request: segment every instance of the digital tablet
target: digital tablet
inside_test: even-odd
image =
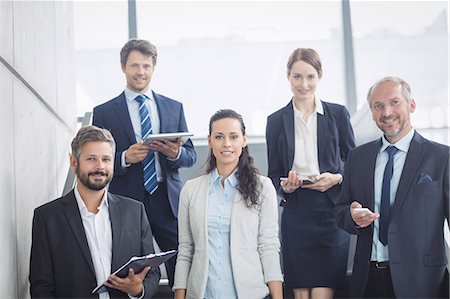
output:
[[[308,179],[302,179],[302,184],[304,185],[309,184],[313,184],[314,182],[312,180]],[[289,178],[285,177],[280,177],[280,181],[285,181]]]
[[[175,132],[173,133],[165,133],[155,134],[151,134],[144,140],[144,144],[148,144],[149,143],[153,140],[161,140],[166,139],[170,141],[176,141],[176,139],[181,138],[185,139],[193,136],[193,134],[188,132]]]

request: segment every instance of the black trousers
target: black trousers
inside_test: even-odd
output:
[[[168,198],[167,191],[167,186],[165,182],[159,183],[158,189],[150,196],[147,192],[146,200],[144,200],[144,205],[154,238],[155,238],[156,242],[162,251],[165,251],[174,249],[178,249],[178,229],[177,218],[173,215]],[[171,257],[165,264],[170,287],[172,287],[174,282],[174,276],[176,260],[176,257]]]
[[[395,293],[393,287],[391,275],[389,266],[387,265],[381,267],[376,265],[374,262],[371,262],[368,279],[364,296],[364,298],[396,298]]]

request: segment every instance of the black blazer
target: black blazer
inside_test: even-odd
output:
[[[94,268],[79,210],[73,190],[64,196],[35,209],[33,220],[31,257],[30,264],[30,290],[32,298],[98,298],[98,295],[91,295],[92,290],[97,286]],[[116,270],[132,256],[148,254],[154,252],[152,235],[145,211],[142,203],[120,196],[108,193],[109,209],[112,231],[112,272]],[[160,274],[159,268],[151,269],[144,281],[145,298],[149,298],[157,291]],[[127,294],[115,290],[110,292],[111,298],[128,298]]]
[[[449,147],[429,141],[416,132],[411,142],[392,209],[388,236],[390,268],[394,290],[397,298],[437,298],[449,293],[444,286],[447,274],[446,268],[447,260],[443,228],[445,219],[449,220]],[[358,235],[351,283],[350,298],[361,298],[364,294],[368,277],[372,246],[373,232],[373,225],[362,229],[357,228],[350,214],[349,205],[354,201],[358,201],[365,207],[374,210],[374,174],[377,155],[382,143],[379,139],[356,148],[350,152],[346,167],[341,193],[336,207],[338,222],[341,227],[350,233]]]
[[[317,140],[319,168],[320,172],[341,173],[349,151],[355,146],[353,129],[352,128],[348,111],[344,106],[332,103],[322,101],[324,114],[317,114]],[[268,160],[268,175],[277,189],[279,194],[287,201],[292,194],[284,194],[281,189],[280,184],[280,177],[286,177],[288,173],[292,168],[295,150],[295,140],[294,117],[293,105],[291,100],[288,105],[269,116],[267,120],[266,137]],[[326,191],[326,192],[332,202],[336,201],[339,191],[339,184]],[[281,201],[283,206],[285,201]]]
[[[116,143],[116,148],[114,172],[114,177],[110,185],[109,189],[113,194],[118,194],[142,201],[146,198],[144,184],[142,163],[136,163],[125,169],[122,169],[121,162],[121,157],[123,152],[136,142],[136,140],[129,113],[124,92],[117,97],[105,103],[94,108],[93,115],[93,124],[99,127],[108,129],[112,134]],[[173,215],[176,219],[178,212],[179,196],[183,183],[179,173],[179,167],[189,167],[193,166],[196,160],[196,153],[193,145],[190,139],[181,146],[181,154],[178,160],[174,161],[168,160],[165,155],[158,153],[161,167],[165,181],[167,185],[168,198]],[[185,119],[183,107],[181,103],[153,92],[158,109],[158,113],[160,121],[160,133],[181,132],[188,131]]]

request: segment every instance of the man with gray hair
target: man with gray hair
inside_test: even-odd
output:
[[[415,111],[417,105],[411,95],[411,89],[407,82],[397,77],[385,77],[374,84],[369,90],[367,98],[373,119],[383,133],[381,138],[353,149],[350,153],[346,164],[341,192],[336,208],[339,225],[348,232],[357,235],[357,243],[349,298],[448,298],[448,272],[446,268],[447,260],[443,228],[445,219],[449,220],[449,147],[426,139],[413,129],[409,115]]]
[[[139,274],[130,269],[126,278],[110,275],[133,256],[141,256],[154,252],[151,230],[142,204],[134,200],[107,192],[107,186],[113,177],[115,142],[109,131],[93,126],[88,126],[80,129],[72,143],[72,153],[70,157],[70,166],[77,176],[75,188],[66,195],[43,205],[35,209],[33,220],[31,257],[30,262],[30,292],[32,298],[150,298],[157,291],[160,274],[159,268],[145,268]],[[92,294],[93,288],[103,283],[107,286],[108,291],[100,294]]]

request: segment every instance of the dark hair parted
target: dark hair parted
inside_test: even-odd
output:
[[[125,67],[129,54],[133,51],[138,51],[142,53],[143,55],[147,56],[152,57],[153,64],[155,67],[157,60],[157,50],[155,46],[147,40],[137,39],[133,38],[135,39],[130,39],[122,48],[120,52],[120,57],[121,65]]]
[[[308,48],[296,48],[290,56],[287,63],[287,74],[289,77],[293,64],[300,60],[305,62],[309,64],[314,67],[314,68],[318,73],[320,79],[322,76],[322,65],[321,60],[319,55],[314,49]]]
[[[108,130],[104,129],[91,125],[92,126],[87,126],[80,128],[80,129],[75,137],[72,141],[71,145],[72,151],[72,155],[78,160],[81,153],[82,146],[88,142],[106,142],[110,144],[112,148],[113,152],[115,152],[115,142],[111,134]]]
[[[254,165],[254,159],[250,156],[248,146],[245,146],[242,150],[239,160],[236,175],[238,181],[237,185],[237,189],[242,195],[248,207],[259,205],[260,186],[257,169]],[[223,109],[216,112],[211,118],[209,124],[209,135],[211,135],[213,123],[219,120],[226,118],[236,119],[240,122],[242,134],[246,136],[244,122],[242,116],[233,110],[229,109]],[[216,160],[211,148],[207,163],[207,173],[212,172],[216,167]]]

